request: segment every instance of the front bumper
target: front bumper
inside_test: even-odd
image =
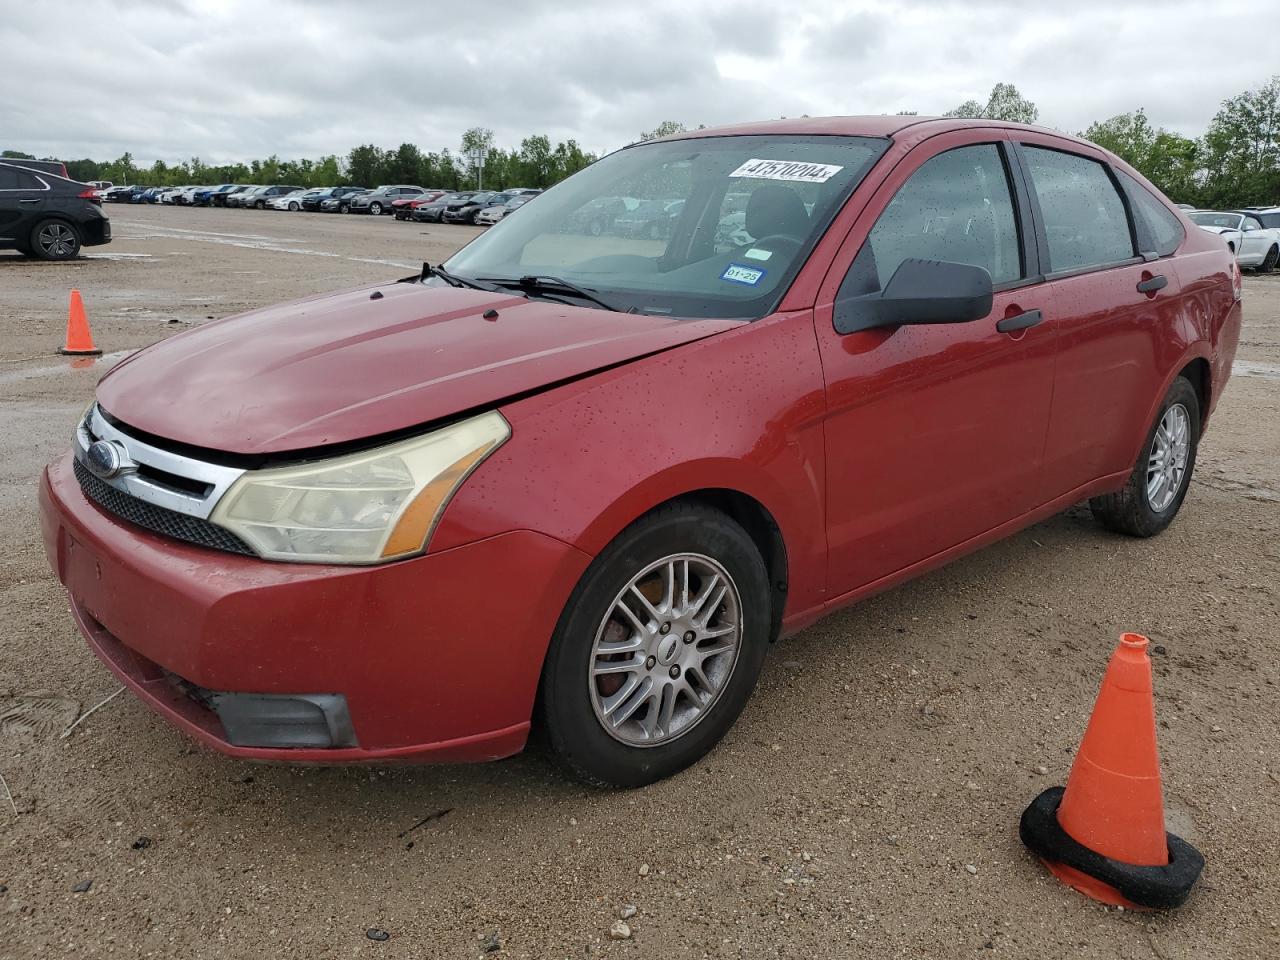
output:
[[[42,531],[49,562],[69,592],[73,614],[95,654],[148,706],[201,742],[229,755],[253,759],[333,763],[368,761],[479,761],[510,755],[523,749],[546,646],[566,600],[591,558],[567,544],[531,531],[512,531],[435,554],[371,568],[276,563],[197,547],[146,532],[102,512],[82,494],[67,455],[46,469],[40,489]],[[221,692],[299,695],[336,694],[345,698],[356,745],[320,749],[235,746],[214,710],[190,694],[190,686]]]

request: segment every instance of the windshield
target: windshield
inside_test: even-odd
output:
[[[1205,213],[1192,213],[1187,216],[1197,225],[1217,227],[1239,228],[1242,219],[1239,215],[1203,212]]]
[[[696,138],[639,145],[613,153],[545,192],[525,213],[476,239],[446,262],[450,273],[473,280],[515,280],[527,276],[557,277],[583,287],[622,310],[690,317],[758,318],[772,311],[840,206],[887,147],[888,140],[862,137],[776,135]],[[647,215],[650,209],[666,212],[662,219]]]

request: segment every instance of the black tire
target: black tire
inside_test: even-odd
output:
[[[349,212],[350,208],[349,204],[340,203],[338,209],[338,213],[345,214]]]
[[[1136,537],[1151,537],[1163,531],[1176,516],[1187,493],[1194,470],[1200,433],[1201,415],[1198,395],[1186,377],[1178,377],[1170,387],[1149,431],[1133,471],[1122,490],[1090,499],[1090,508],[1096,519],[1114,531]],[[1189,417],[1189,435],[1186,466],[1173,499],[1159,511],[1154,510],[1147,491],[1148,467],[1156,435],[1167,412],[1180,403]]]
[[[79,230],[72,222],[50,218],[37,223],[30,233],[29,245],[32,255],[40,259],[49,260],[68,260],[76,258],[80,253],[82,238]]]
[[[1268,252],[1263,261],[1257,269],[1259,273],[1270,273],[1275,269],[1280,258],[1280,247],[1274,245]]]
[[[758,549],[740,526],[720,511],[693,503],[677,503],[657,509],[628,527],[594,560],[575,589],[553,635],[544,665],[539,692],[540,714],[552,747],[578,777],[597,786],[632,788],[652,783],[688,767],[711,750],[736,721],[755,687],[768,647],[773,619],[768,574]],[[593,706],[589,670],[596,637],[620,592],[650,564],[680,553],[700,554],[719,563],[733,582],[740,600],[742,629],[736,658],[717,695],[686,731],[653,746],[631,746],[606,731]]]

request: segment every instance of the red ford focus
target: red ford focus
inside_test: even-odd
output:
[[[1133,169],[1091,144],[1038,129],[980,121],[878,117],[783,121],[693,133],[619,150],[559,185],[423,276],[306,300],[213,323],[140,351],[106,375],[67,455],[49,466],[41,491],[47,552],[93,650],[148,705],[203,742],[238,757],[319,762],[489,759],[520,751],[535,721],[576,772],[601,784],[640,785],[683,768],[713,748],[745,706],[772,639],[1088,498],[1099,522],[1128,535],[1153,536],[1173,520],[1187,491],[1201,434],[1229,376],[1240,327],[1240,275],[1225,243],[1192,225]],[[660,237],[612,232],[601,210],[676,210]]]

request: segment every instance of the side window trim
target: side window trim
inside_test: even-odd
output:
[[[1023,266],[1023,277],[1018,280],[995,285],[993,289],[997,292],[1036,284],[1045,281],[1041,267],[1042,261],[1041,243],[1038,230],[1034,195],[1029,187],[1016,144],[1009,140],[1002,140],[998,145],[1003,160],[1015,207],[1015,213]]]
[[[1092,157],[1053,145],[1037,143],[1025,144],[1021,141],[1013,140],[1010,145],[1018,160],[1025,179],[1034,221],[1036,242],[1040,265],[1051,266],[1043,215],[1036,192],[1033,187],[1029,173],[1026,169],[1025,146],[1054,151],[1094,162],[1102,166],[1109,180],[1118,194],[1126,214],[1131,245],[1136,252],[1139,248],[1132,207],[1126,191],[1119,182],[1110,164]],[[1063,279],[1146,262],[1155,258],[1153,254],[1137,253],[1131,257],[1104,263],[1043,273],[1042,280],[1049,281]]]

